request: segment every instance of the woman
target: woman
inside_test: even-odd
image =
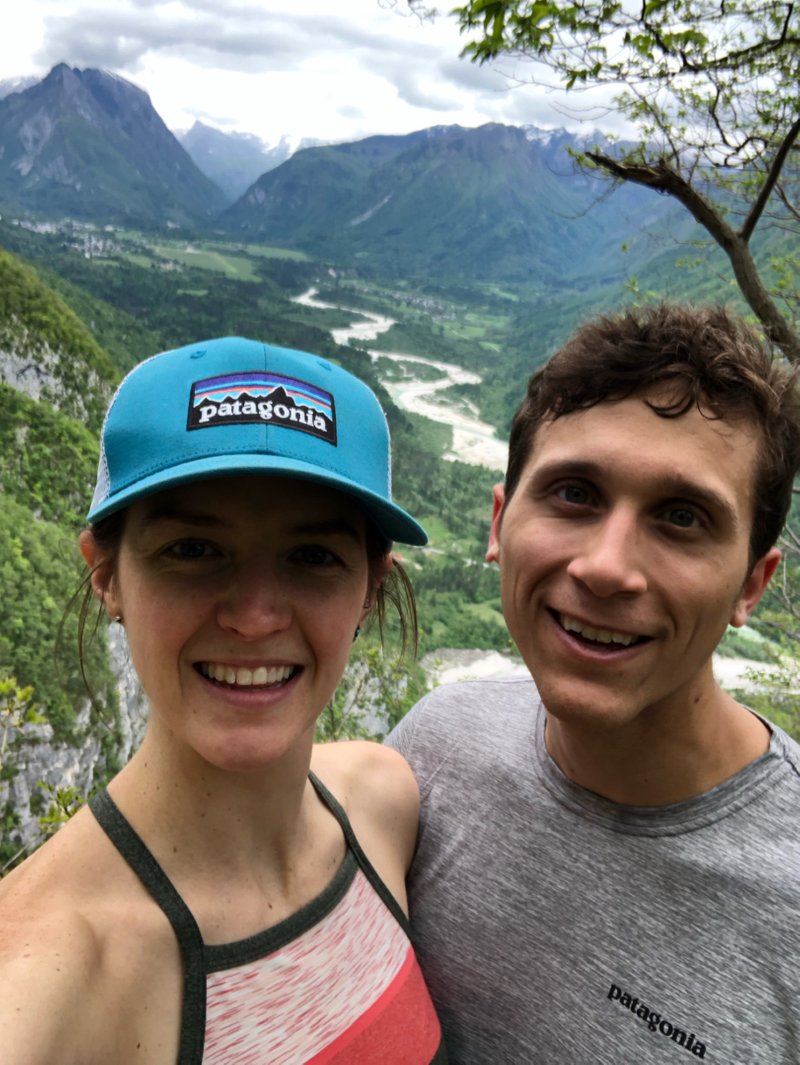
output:
[[[333,694],[360,626],[382,604],[392,577],[391,541],[422,544],[426,533],[390,497],[389,430],[373,392],[349,373],[315,356],[230,337],[163,353],[141,364],[122,382],[105,419],[97,487],[80,546],[101,608],[126,629],[131,658],[151,707],[143,745],[103,792],[0,884],[0,1055],[3,1065],[211,1065],[319,1062],[411,1065],[445,1060],[439,1027],[408,940],[404,880],[415,842],[418,796],[409,768],[392,750],[361,742],[312,749],[315,721]]]

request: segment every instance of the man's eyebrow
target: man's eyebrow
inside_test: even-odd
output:
[[[736,527],[740,524],[740,517],[735,507],[728,498],[712,488],[680,474],[660,476],[653,482],[653,486],[666,498],[684,499],[699,504],[723,517],[731,526]],[[608,477],[609,471],[607,466],[590,460],[582,459],[554,459],[537,467],[532,474],[537,481],[550,480],[560,477],[580,477],[600,484]]]
[[[561,459],[555,458],[536,465],[532,473],[531,479],[540,480],[548,480],[563,476],[569,476],[584,477],[590,480],[598,480],[607,472],[605,467],[590,460],[565,458]]]

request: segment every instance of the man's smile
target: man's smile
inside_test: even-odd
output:
[[[552,610],[551,614],[563,630],[578,637],[583,641],[589,643],[606,645],[611,651],[617,647],[629,647],[633,645],[649,641],[650,637],[627,633],[606,628],[592,626],[566,614]]]

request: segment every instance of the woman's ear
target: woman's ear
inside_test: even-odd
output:
[[[121,615],[121,604],[117,601],[116,586],[113,575],[112,561],[109,556],[102,553],[90,529],[85,529],[79,535],[79,548],[89,570],[89,578],[94,594],[102,604],[111,618]]]
[[[360,624],[366,619],[375,604],[377,594],[384,580],[394,565],[393,554],[390,552],[370,564],[369,583],[361,617]]]

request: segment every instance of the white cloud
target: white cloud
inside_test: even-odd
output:
[[[5,20],[0,48],[0,68],[5,75],[44,74],[56,62],[114,70],[147,91],[165,122],[173,129],[188,127],[197,117],[223,128],[252,132],[273,143],[283,134],[341,141],[375,133],[402,133],[438,124],[478,125],[488,121],[547,125],[575,125],[554,108],[555,98],[530,85],[514,88],[497,71],[458,59],[463,43],[454,20],[444,17],[426,23],[408,14],[403,0],[390,10],[378,0],[270,0],[118,0],[112,5],[94,0],[26,0],[16,5],[14,19]]]

